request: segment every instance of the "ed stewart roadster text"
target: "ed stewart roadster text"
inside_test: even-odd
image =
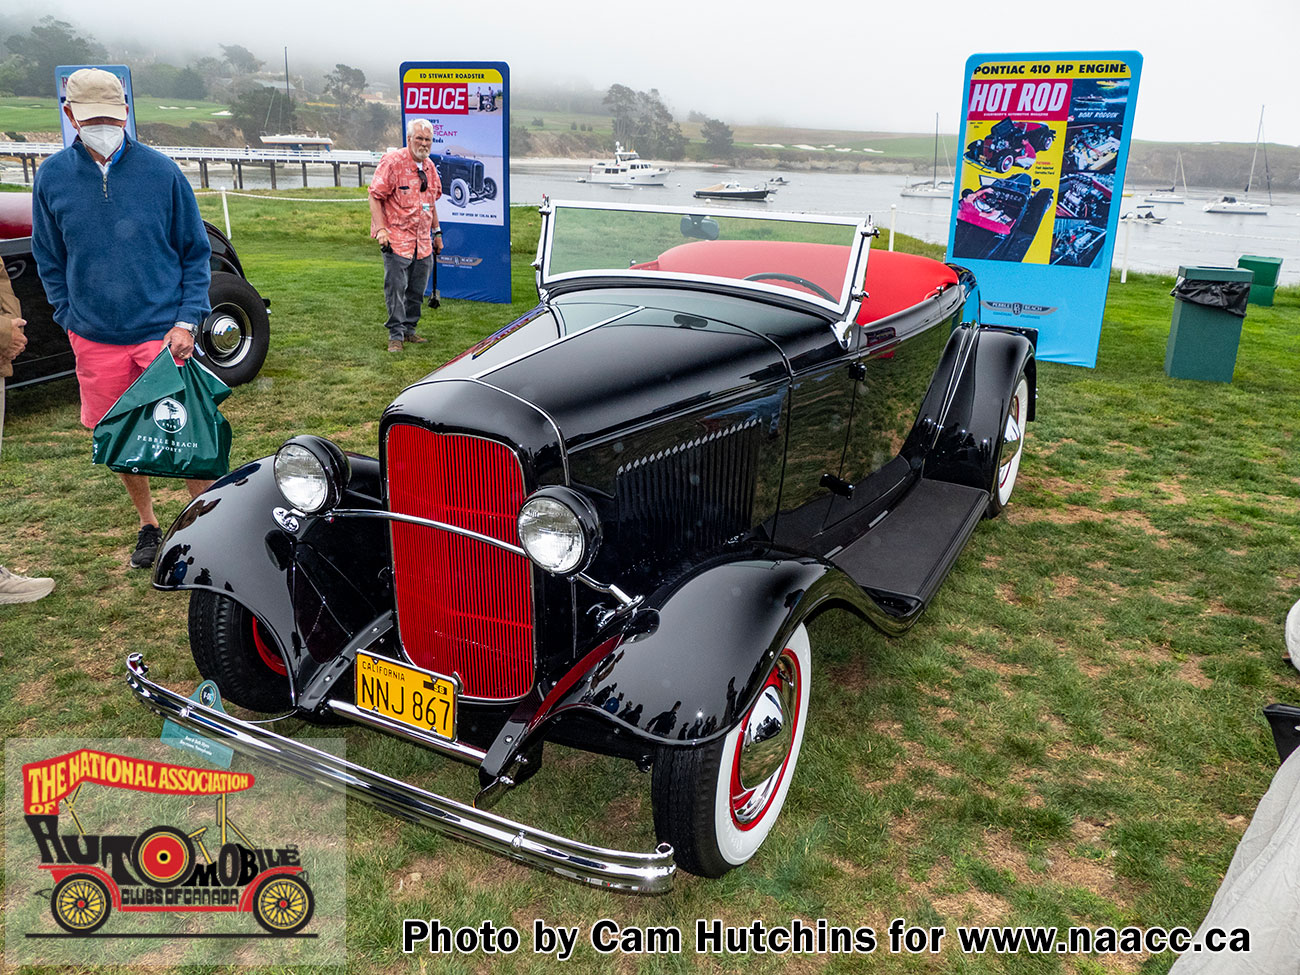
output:
[[[715,877],[751,859],[770,832],[794,780],[820,663],[805,624],[831,605],[855,610],[891,636],[917,620],[982,517],[997,515],[1011,498],[1035,402],[1034,334],[969,322],[971,273],[924,257],[869,252],[870,225],[823,217],[546,203],[537,262],[538,306],[399,394],[380,420],[377,458],[350,455],[317,436],[294,436],[275,454],[232,471],[186,509],[162,545],[153,580],[158,589],[190,590],[190,639],[197,666],[232,702],[259,711],[341,716],[477,767],[481,790],[473,807],[430,793],[190,701],[150,679],[138,655],[128,661],[131,688],[154,711],[291,771],[333,784],[384,809],[541,868],[598,885],[648,892],[666,889],[676,867]],[[624,757],[649,771],[658,850],[620,852],[553,835],[486,810],[540,769],[546,741]]]

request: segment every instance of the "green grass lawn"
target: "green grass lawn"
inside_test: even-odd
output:
[[[1125,286],[1112,281],[1096,370],[1041,363],[1037,423],[1031,424],[1017,493],[1003,517],[981,525],[927,614],[907,635],[891,641],[849,615],[824,615],[811,629],[816,670],[802,759],[782,819],[753,863],[717,882],[681,875],[672,894],[651,900],[605,894],[515,865],[352,803],[348,813],[348,968],[358,974],[554,970],[525,935],[524,951],[492,959],[400,953],[400,919],[438,917],[444,925],[552,923],[583,926],[575,972],[939,971],[956,973],[1166,971],[1173,956],[893,956],[880,948],[873,958],[693,955],[689,937],[696,918],[788,925],[792,917],[884,930],[899,915],[916,924],[1198,925],[1277,761],[1259,708],[1274,700],[1300,702],[1300,678],[1283,658],[1282,618],[1300,593],[1300,462],[1295,419],[1300,413],[1300,290],[1281,290],[1274,308],[1250,308],[1232,385],[1168,380],[1162,372],[1172,277],[1132,275]],[[125,654],[140,650],[162,682],[189,690],[198,678],[187,645],[185,596],[152,591],[145,575],[124,567],[134,540],[133,512],[115,477],[89,464],[89,435],[79,426],[74,382],[10,392],[0,476],[0,563],[58,579],[56,592],[37,604],[0,608],[0,726],[5,736],[156,737],[161,723],[135,704],[122,681]],[[539,217],[529,209],[513,210],[514,304],[510,307],[449,301],[423,319],[432,344],[386,353],[380,265],[358,190],[294,191],[319,203],[230,198],[234,240],[251,281],[272,301],[272,350],[259,380],[234,392],[224,408],[235,430],[233,462],[264,456],[297,432],[325,434],[349,449],[374,454],[379,414],[399,390],[535,302],[532,268]],[[624,763],[553,747],[539,776],[503,799],[498,812],[594,843],[649,850],[654,841],[646,778]],[[475,772],[366,731],[347,729],[348,758],[466,801],[475,794]],[[588,926],[604,916],[626,925],[680,925],[689,938],[684,955],[600,956],[584,940]],[[182,510],[183,491],[160,489],[163,521]],[[204,216],[220,224],[219,199],[203,196]]]
[[[56,98],[12,97],[0,98],[0,132],[56,131],[59,127],[59,112]],[[222,103],[141,96],[135,99],[136,120],[140,123],[163,122],[176,125],[186,125],[193,121],[208,122],[217,121],[212,113],[228,110],[228,105]]]

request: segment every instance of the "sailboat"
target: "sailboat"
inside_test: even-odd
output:
[[[1151,203],[1176,204],[1184,204],[1188,196],[1185,169],[1180,149],[1177,154],[1177,159],[1175,177],[1175,182],[1169,189],[1148,193],[1145,197],[1146,202]],[[1181,175],[1183,191],[1181,195],[1176,192],[1177,178]]]
[[[1203,208],[1204,212],[1246,215],[1267,215],[1267,207],[1272,205],[1271,194],[1271,177],[1268,173],[1267,157],[1265,149],[1265,171],[1268,188],[1269,203],[1265,204],[1244,198],[1240,200],[1227,194],[1218,200],[1206,204]],[[1264,110],[1262,105],[1255,148],[1252,158],[1251,167],[1243,197],[1248,197],[1253,179],[1256,162],[1262,142],[1262,129]]]
[[[921,181],[907,186],[899,194],[904,197],[912,197],[933,198],[937,197],[948,198],[952,196],[951,166],[949,180],[939,181],[937,175],[937,158],[939,146],[939,116],[936,112],[936,119],[932,179],[928,181]]]

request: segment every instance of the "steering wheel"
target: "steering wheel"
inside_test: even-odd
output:
[[[837,299],[829,292],[817,284],[797,275],[779,272],[757,272],[742,279],[746,281],[769,280],[778,280],[787,281],[798,285],[834,303]]]

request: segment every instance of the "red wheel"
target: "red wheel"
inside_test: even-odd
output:
[[[243,707],[262,712],[273,712],[290,707],[289,684],[285,662],[265,627],[249,610],[225,594],[206,590],[194,590],[191,595],[189,617],[189,634],[192,653],[201,676],[215,682],[223,698]]]
[[[810,693],[811,657],[807,630],[800,625],[774,663],[753,706],[735,728],[720,740],[696,749],[662,747],[657,755],[652,785],[653,807],[658,838],[673,845],[678,865],[690,872],[715,878],[752,858],[769,834],[783,807],[798,759],[805,728]]]
[[[160,826],[148,830],[139,835],[132,847],[131,862],[140,877],[149,885],[159,888],[176,887],[188,877],[194,862],[193,847],[187,835],[174,827]]]

